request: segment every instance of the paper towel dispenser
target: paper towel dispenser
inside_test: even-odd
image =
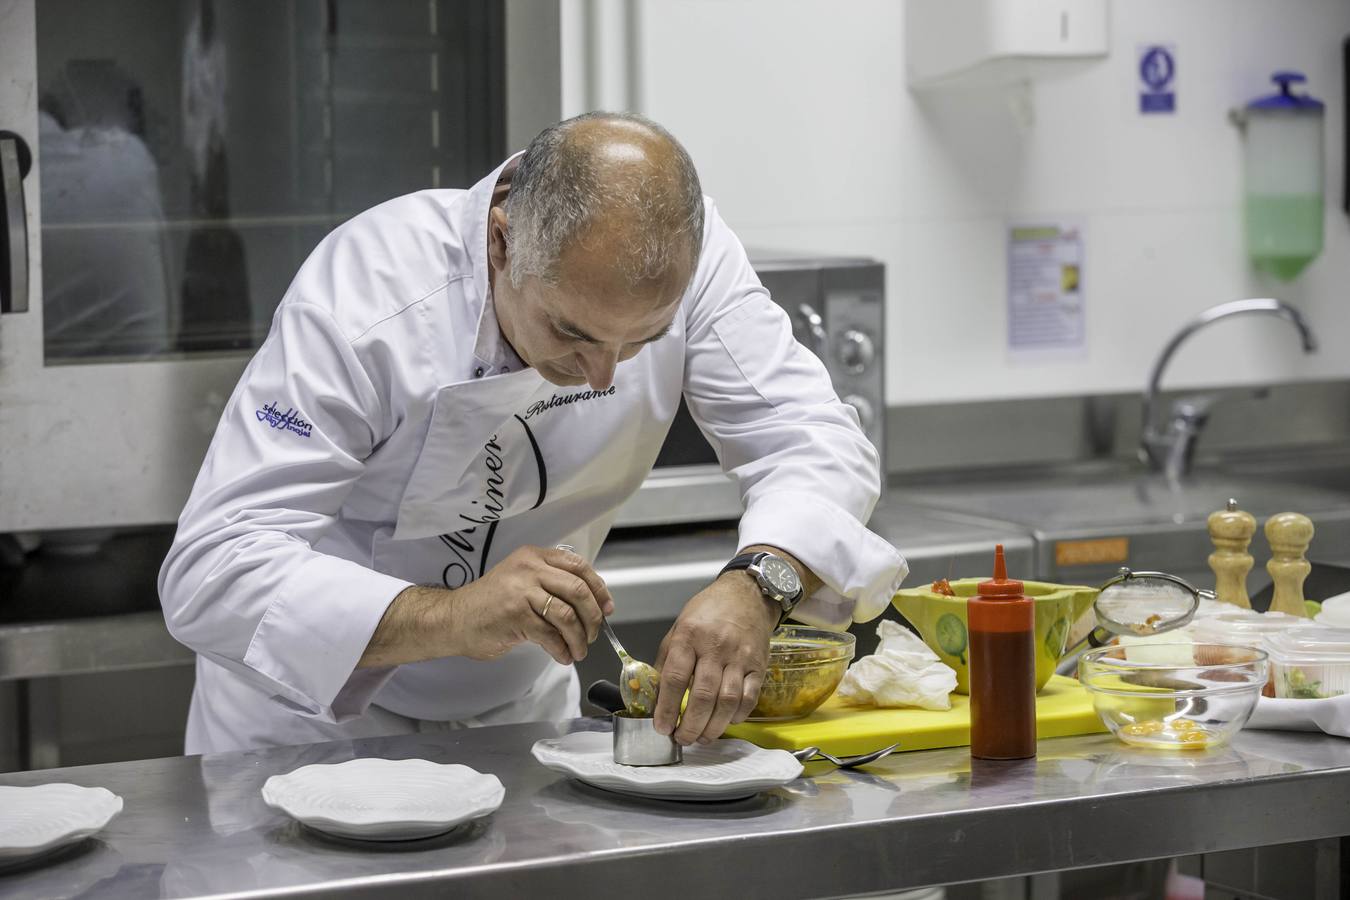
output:
[[[905,41],[909,83],[912,88],[983,86],[1009,84],[1068,74],[1105,58],[1109,51],[1109,0],[905,0]]]

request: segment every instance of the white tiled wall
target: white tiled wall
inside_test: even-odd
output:
[[[1277,296],[1301,307],[1317,329],[1323,352],[1304,358],[1291,330],[1271,318],[1229,322],[1197,337],[1180,355],[1167,380],[1172,386],[1350,377],[1350,228],[1341,209],[1343,136],[1340,44],[1350,32],[1349,0],[1113,0],[1111,57],[1083,72],[1032,86],[1035,124],[1023,129],[1009,110],[1009,92],[998,89],[918,97],[905,87],[903,0],[645,0],[636,5],[636,106],[674,130],[696,157],[706,188],[747,244],[872,254],[889,266],[888,393],[893,405],[1134,390],[1142,385],[1155,352],[1178,326],[1205,306],[1245,296]],[[1267,91],[1268,74],[1279,67],[1306,71],[1312,92],[1327,102],[1327,215],[1325,252],[1296,282],[1284,286],[1251,272],[1242,249],[1240,194],[1241,139],[1225,112]],[[1009,219],[1074,216],[1085,222],[1088,346],[1078,360],[1011,360],[1006,352],[1005,229]],[[1168,117],[1137,114],[1136,47],[1153,41],[1176,44],[1178,112]]]

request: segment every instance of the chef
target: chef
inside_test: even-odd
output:
[[[387,201],[333,230],[302,265],[222,414],[158,581],[165,618],[175,637],[199,653],[185,749],[193,753],[577,716],[580,696],[575,669],[616,602],[591,565],[621,504],[648,475],[682,396],[740,490],[746,510],[739,527],[740,554],[684,607],[654,662],[662,671],[656,726],[684,744],[710,741],[752,711],[766,669],[769,634],[784,616],[835,628],[879,614],[907,571],[900,554],[864,526],[879,493],[879,462],[852,409],[839,401],[821,362],[793,340],[789,321],[758,281],[741,245],[702,191],[689,155],[665,129],[636,115],[599,113],[559,122],[469,190],[429,190]]]

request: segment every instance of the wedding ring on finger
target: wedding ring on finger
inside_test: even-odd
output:
[[[541,617],[546,618],[551,604],[556,599],[553,595],[549,595],[540,613]]]

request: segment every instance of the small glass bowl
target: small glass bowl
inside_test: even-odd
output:
[[[1258,649],[1221,644],[1195,643],[1151,643],[1144,646],[1109,646],[1086,652],[1080,661],[1079,678],[1091,695],[1097,714],[1116,737],[1131,745],[1160,749],[1200,750],[1225,746],[1249,719],[1267,679],[1267,653]]]
[[[749,721],[780,721],[801,718],[813,712],[835,692],[855,652],[856,639],[852,634],[787,624],[775,631],[771,639],[769,664],[755,709],[749,717]]]

